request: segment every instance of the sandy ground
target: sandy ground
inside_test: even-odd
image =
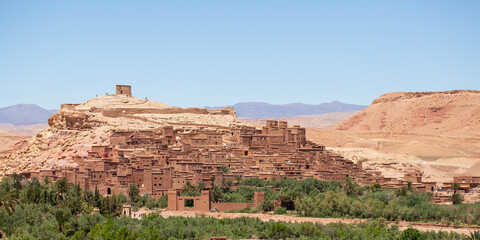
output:
[[[27,135],[23,135],[14,133],[8,133],[0,132],[0,152],[2,151],[9,150],[14,147],[14,145],[21,141],[29,141],[31,137]]]
[[[155,211],[164,217],[176,216],[191,217],[209,217],[221,219],[226,218],[230,218],[249,217],[258,218],[263,221],[273,221],[294,222],[298,223],[307,222],[318,223],[322,224],[337,223],[354,224],[369,221],[365,219],[353,219],[331,218],[320,218],[302,217],[291,215],[274,215],[258,213],[254,214],[250,213],[219,213],[205,212],[183,211],[177,211],[159,210],[161,211]],[[437,224],[418,223],[406,222],[401,222],[398,224],[390,221],[389,225],[398,225],[401,230],[411,227],[415,228],[421,231],[451,231],[463,234],[469,234],[473,231],[480,230],[480,227],[470,226],[460,226],[456,227]],[[152,211],[142,209],[134,214],[144,214],[152,212]]]
[[[0,133],[13,133],[23,135],[34,136],[38,133],[40,132],[44,129],[48,128],[48,124],[44,123],[35,124],[31,125],[16,125],[5,123],[0,123]]]

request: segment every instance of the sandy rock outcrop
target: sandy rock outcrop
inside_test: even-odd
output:
[[[6,174],[43,169],[53,169],[76,166],[73,158],[86,156],[92,145],[109,145],[109,136],[114,129],[155,129],[167,126],[186,129],[207,128],[217,129],[245,125],[237,120],[234,108],[226,108],[218,110],[214,110],[195,108],[187,108],[171,107],[159,102],[122,95],[108,95],[100,97],[93,98],[82,104],[63,104],[58,112],[50,117],[48,122],[50,127],[39,133],[27,143],[23,143],[24,147],[18,150],[0,153],[0,176]]]
[[[398,133],[405,133],[435,135],[474,137],[480,137],[480,91],[468,90],[453,90],[455,91],[435,92],[396,92],[385,94],[373,101],[371,105],[353,116],[334,127],[334,129],[341,130],[371,132]]]

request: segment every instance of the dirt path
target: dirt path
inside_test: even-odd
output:
[[[263,221],[280,221],[296,223],[308,222],[324,224],[333,223],[337,223],[354,224],[369,221],[365,219],[353,219],[331,218],[322,218],[302,217],[290,215],[274,215],[258,213],[220,213],[204,212],[182,211],[172,211],[165,210],[157,212],[164,217],[176,216],[191,217],[211,217],[220,219],[227,218],[249,217],[258,218]],[[415,228],[421,231],[452,231],[461,234],[467,234],[467,235],[476,230],[480,230],[480,227],[470,226],[464,226],[456,227],[437,224],[418,223],[406,222],[400,222],[398,225],[401,231],[410,227]],[[390,222],[389,226],[396,225],[394,222]]]

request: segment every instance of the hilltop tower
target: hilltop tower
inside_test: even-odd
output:
[[[131,91],[131,86],[129,85],[116,85],[116,95],[121,95],[132,96]]]

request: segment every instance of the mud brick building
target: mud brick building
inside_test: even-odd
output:
[[[384,178],[381,174],[362,170],[362,161],[354,162],[327,150],[324,146],[316,144],[306,139],[306,129],[296,125],[290,127],[287,122],[281,121],[267,120],[265,126],[258,128],[246,126],[223,127],[194,124],[177,124],[173,123],[154,129],[113,129],[106,144],[93,146],[86,156],[78,156],[73,159],[79,166],[72,168],[48,170],[25,173],[28,177],[42,178],[48,175],[54,181],[64,177],[85,189],[97,189],[104,195],[127,193],[128,185],[133,184],[139,186],[140,194],[148,193],[157,198],[171,194],[172,208],[179,209],[182,205],[173,201],[183,201],[185,197],[179,197],[178,192],[188,183],[195,185],[204,182],[206,193],[214,185],[225,179],[233,182],[246,178],[257,178],[268,180],[286,178],[298,179],[315,178],[320,180],[341,181],[348,176],[363,185],[377,183],[389,188],[396,188],[406,185],[410,182],[418,189],[431,192],[435,183],[422,183],[421,174],[406,175],[403,180]],[[234,114],[233,110],[225,109],[219,110],[167,108],[159,111],[167,113],[176,112],[194,113],[205,112],[222,115]],[[136,114],[136,109],[108,109],[101,110],[104,115],[119,117]],[[68,124],[64,127],[71,129],[92,127],[92,122],[66,119]],[[131,96],[131,86],[117,85],[116,94]],[[199,202],[198,209],[207,210],[205,195],[202,191],[201,197],[189,199]],[[144,109],[142,113],[148,113],[151,109]],[[217,207],[228,209],[227,205]],[[64,108],[73,107],[65,104]]]

